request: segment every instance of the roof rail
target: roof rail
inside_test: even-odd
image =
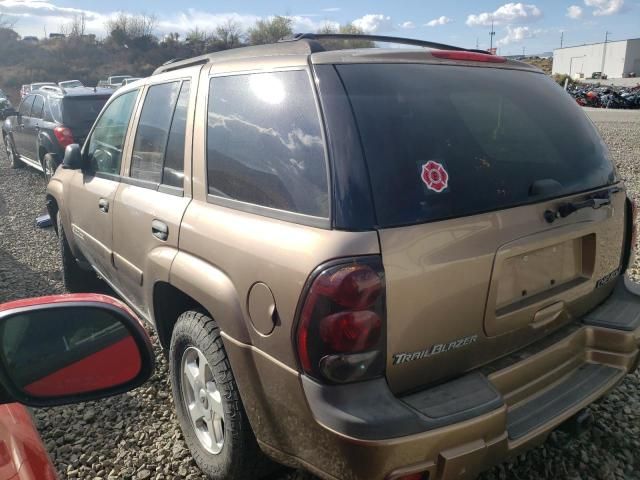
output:
[[[330,33],[326,34],[304,33],[297,33],[290,37],[280,40],[280,42],[293,42],[303,40],[311,40],[315,41],[328,40],[360,40],[408,45],[444,50],[465,51],[470,51],[480,53],[488,53],[482,50],[470,49],[434,42],[422,40],[398,37],[364,34],[350,34]]]
[[[241,47],[206,54],[188,59],[171,61],[157,68],[152,75],[156,75],[162,73],[176,70],[193,66],[201,65],[216,61],[221,61],[265,56],[280,55],[310,54],[315,52],[324,50],[318,43],[310,40],[300,42],[287,42]]]

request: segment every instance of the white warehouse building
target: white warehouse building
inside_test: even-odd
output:
[[[640,38],[626,40],[614,41],[554,49],[552,74],[567,74],[574,77],[590,78],[594,72],[602,72],[609,78],[623,78],[634,72],[640,78]]]

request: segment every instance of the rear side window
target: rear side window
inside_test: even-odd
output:
[[[285,72],[227,76],[211,78],[209,95],[207,145],[208,188],[211,195],[296,213],[327,218],[329,214],[327,175],[324,142],[310,78],[306,71],[289,71]]]
[[[187,116],[190,92],[190,81],[184,81],[182,85],[175,109],[167,144],[162,179],[162,183],[166,185],[182,188],[184,187],[184,176],[185,142]]]
[[[151,86],[148,90],[144,103],[136,133],[133,151],[130,176],[139,179],[155,183],[160,183],[162,178],[164,158],[173,113],[180,91],[181,81]]]
[[[25,116],[29,116],[32,104],[33,104],[35,95],[31,95],[26,97],[25,98],[22,102],[19,107],[19,111],[20,115]]]
[[[606,148],[593,126],[572,100],[550,80],[540,74],[504,69],[412,64],[337,65],[354,110],[370,175],[378,224],[383,227],[425,222],[489,211],[571,194],[607,185],[615,181],[615,173]]]
[[[31,117],[41,119],[43,115],[44,102],[44,98],[40,95],[36,95],[32,106],[30,115]]]

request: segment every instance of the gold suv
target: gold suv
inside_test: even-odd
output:
[[[562,422],[578,418],[589,404],[613,388],[637,365],[640,334],[640,300],[624,284],[635,230],[633,206],[595,128],[568,95],[540,71],[525,64],[481,52],[425,42],[367,36],[368,40],[407,43],[420,48],[325,49],[327,35],[300,35],[277,44],[226,51],[163,65],[150,77],[119,89],[106,105],[83,146],[71,145],[48,187],[48,205],[59,235],[65,285],[71,290],[85,290],[98,274],[155,328],[168,353],[175,405],[186,441],[201,469],[213,479],[249,479],[268,471],[270,461],[306,469],[325,479],[433,480],[470,478],[491,465],[541,442]]]

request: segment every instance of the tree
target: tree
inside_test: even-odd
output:
[[[155,15],[142,14],[134,15],[123,12],[119,12],[113,17],[105,22],[105,26],[109,35],[108,40],[121,46],[134,39],[141,38],[152,38],[157,23],[157,19]]]
[[[213,42],[217,50],[224,50],[239,47],[242,43],[242,31],[240,25],[232,20],[230,19],[218,26],[213,37]]]
[[[321,45],[328,50],[352,49],[361,48],[371,48],[375,47],[375,42],[364,40],[354,39],[356,40],[346,39],[343,40],[339,39],[333,40],[325,39],[320,41]],[[365,33],[363,30],[352,24],[346,24],[342,25],[337,28],[331,24],[327,24],[320,28],[317,33],[322,34],[338,34],[361,35]]]
[[[0,13],[0,29],[10,29],[12,30],[17,22],[17,20],[11,18],[4,14]]]
[[[293,34],[292,26],[293,22],[292,18],[281,16],[276,16],[269,19],[259,20],[256,23],[248,32],[249,39],[249,43],[254,45],[274,43],[284,38]]]
[[[61,32],[69,37],[76,38],[81,37],[85,35],[86,27],[86,15],[83,11],[80,15],[75,15],[71,21],[65,25],[61,26]]]

